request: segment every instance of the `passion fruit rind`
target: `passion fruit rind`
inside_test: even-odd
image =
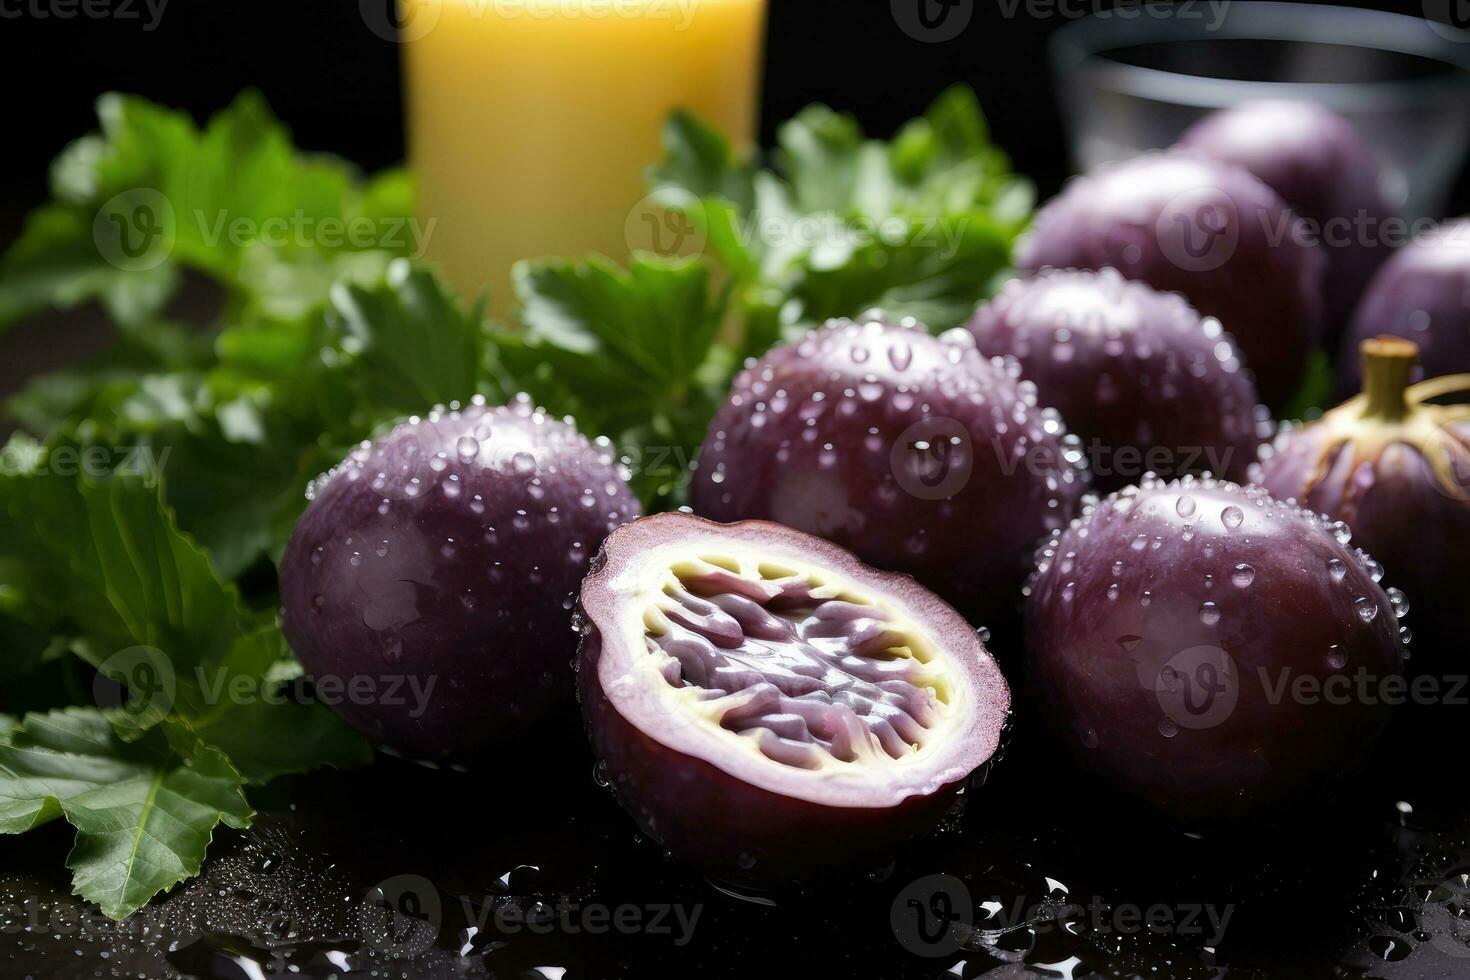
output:
[[[481,396],[410,419],[376,441],[359,444],[338,466],[311,483],[308,508],[295,527],[281,563],[283,630],[310,677],[376,693],[338,699],[333,708],[354,727],[408,756],[476,762],[495,758],[515,741],[577,727],[571,664],[576,642],[570,628],[574,596],[593,556],[611,529],[642,513],[608,441],[586,439],[569,419],[552,418],[521,394],[505,406],[489,406]]]
[[[1398,618],[1406,608],[1402,593],[1381,587],[1382,567],[1353,543],[1347,525],[1271,496],[1264,488],[1203,477],[1164,481],[1151,476],[1086,508],[1070,527],[1041,546],[1036,571],[1027,586],[1027,661],[1043,715],[1079,762],[1186,825],[1211,825],[1257,816],[1279,817],[1322,805],[1347,776],[1364,767],[1395,703],[1379,685],[1402,677],[1406,649]]]
[[[964,618],[907,576],[872,570],[835,545],[776,524],[754,520],[726,526],[684,514],[660,514],[627,526],[610,537],[582,591],[578,686],[591,740],[619,799],[646,833],[717,879],[757,886],[809,881],[882,862],[901,841],[925,833],[939,821],[973,773],[994,755],[1009,708],[1009,689],[993,659]]]
[[[1042,406],[1015,358],[985,358],[970,333],[958,327],[937,338],[911,317],[894,323],[875,310],[854,321],[833,320],[747,364],[710,426],[689,491],[694,512],[717,521],[770,520],[840,544],[874,567],[911,574],[979,624],[1001,629],[1011,619],[1035,542],[1070,519],[1090,484],[1083,453],[1056,411]]]

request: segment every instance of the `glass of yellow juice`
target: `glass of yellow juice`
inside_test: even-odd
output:
[[[490,289],[492,310],[503,312],[510,307],[510,270],[518,259],[599,253],[621,260],[636,243],[637,213],[646,195],[644,171],[661,157],[661,127],[673,109],[687,109],[720,128],[742,152],[755,142],[766,0],[399,0],[399,38],[403,42],[411,164],[417,176],[419,216],[426,225],[426,254],[468,298]]]

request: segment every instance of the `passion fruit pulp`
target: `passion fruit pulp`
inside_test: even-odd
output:
[[[997,748],[1010,703],[1007,683],[975,631],[952,608],[906,576],[875,571],[835,545],[779,525],[754,520],[726,526],[677,512],[645,518],[610,535],[581,593],[579,691],[592,745],[616,795],[644,832],[718,880],[758,887],[817,880],[878,865],[903,841],[931,830]]]

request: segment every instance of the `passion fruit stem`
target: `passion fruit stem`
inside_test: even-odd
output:
[[[1381,336],[1363,341],[1360,350],[1362,355],[1365,402],[1361,417],[1393,422],[1402,421],[1410,411],[1406,395],[1413,370],[1418,361],[1419,353],[1417,344],[1399,337]]]

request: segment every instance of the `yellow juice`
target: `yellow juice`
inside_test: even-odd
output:
[[[469,298],[490,286],[493,310],[509,308],[510,268],[519,259],[599,253],[621,260],[638,241],[645,168],[661,158],[661,126],[672,109],[685,108],[716,124],[743,151],[754,141],[766,0],[400,0],[400,32],[405,54],[411,163],[417,175],[420,218],[432,223],[426,253]]]

